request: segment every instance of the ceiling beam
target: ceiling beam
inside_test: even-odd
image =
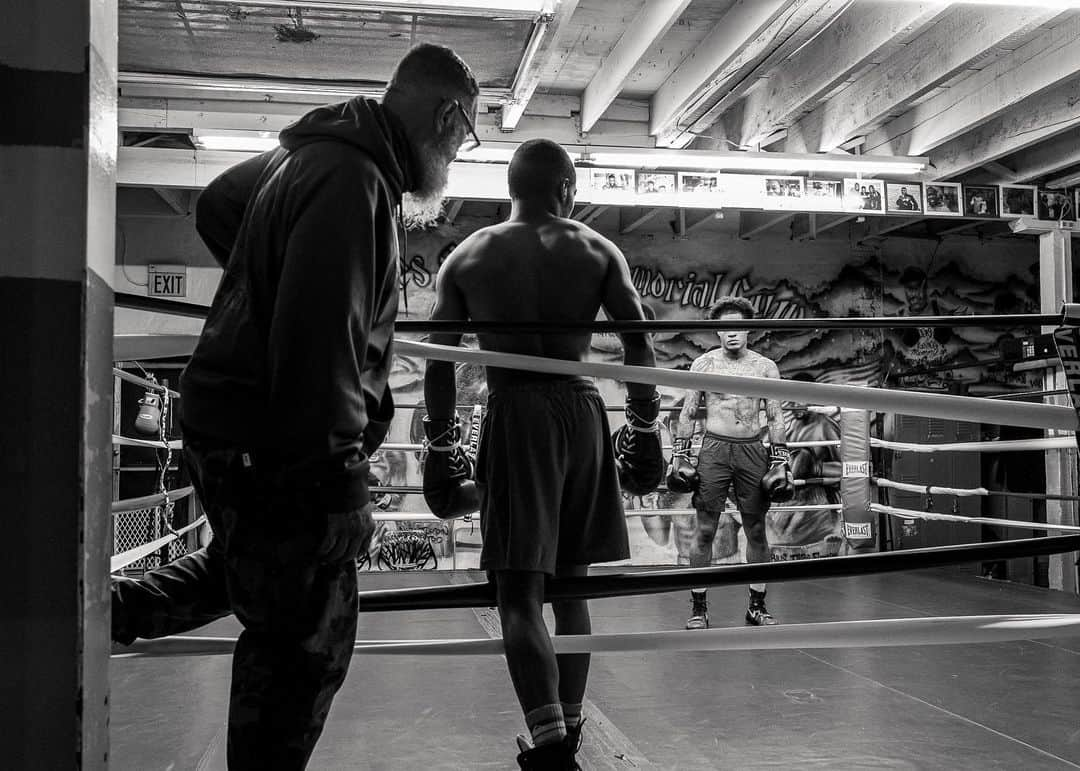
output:
[[[161,188],[153,188],[154,192],[168,205],[171,210],[177,214],[187,216],[190,212],[190,196],[188,192],[184,190]]]
[[[853,136],[864,133],[900,106],[924,94],[937,84],[948,79],[973,61],[1023,28],[1047,19],[1046,9],[1014,7],[1007,13],[984,7],[957,6],[925,32],[892,56],[801,119],[789,129],[787,150],[793,151],[825,152],[836,148]]]
[[[768,212],[741,211],[739,222],[739,239],[748,240],[794,216],[791,212],[780,213]]]
[[[830,217],[819,213],[797,215],[793,221],[792,239],[798,241],[814,240],[818,236],[840,225],[855,219],[859,215],[842,215]]]
[[[695,111],[679,124],[684,134],[697,137],[717,135],[713,126],[744,97],[766,87],[773,73],[784,66],[787,61],[798,54],[805,47],[813,45],[817,36],[830,28],[835,17],[851,5],[851,0],[815,0],[803,4],[769,28],[764,35],[772,40],[772,50],[761,60],[743,57],[742,66],[733,72],[721,95],[703,112]],[[770,141],[778,141],[783,138],[774,131],[770,136],[759,138],[755,143],[737,142],[732,144],[747,146],[763,146]],[[745,114],[740,108],[738,115]],[[722,128],[721,135],[728,131]]]
[[[723,87],[733,74],[726,71],[729,65],[740,57],[763,51],[771,40],[759,40],[760,35],[796,0],[739,0],[718,21],[706,37],[683,61],[652,96],[651,103],[650,134],[656,136],[658,144],[670,146],[679,138],[671,133],[686,111],[691,109],[705,97]]]
[[[1005,181],[1017,183],[1030,183],[1080,164],[1080,126],[1039,145],[1009,161],[1015,167],[1011,177],[1002,177]],[[1005,168],[998,164],[992,162],[984,165],[987,169]]]
[[[645,53],[659,41],[689,4],[691,0],[647,0],[645,5],[627,27],[626,31],[603,61],[601,66],[584,91],[581,102],[581,131],[586,134],[605,112],[617,96]]]
[[[452,225],[459,214],[464,203],[464,199],[457,198],[455,199],[449,199],[446,205],[444,216],[445,224]]]
[[[532,36],[520,63],[508,99],[501,110],[501,128],[505,131],[514,131],[540,81],[541,75],[552,58],[557,55],[568,55],[564,48],[569,27],[568,23],[578,5],[579,0],[557,0],[552,13],[544,13],[536,23]]]
[[[877,3],[852,5],[819,35],[772,72],[763,84],[747,96],[741,124],[735,132],[739,144],[754,146],[778,130],[786,128],[803,112],[840,84],[854,71],[871,61],[873,56],[903,31],[922,26],[948,8],[949,3],[943,1],[922,3]]]
[[[709,223],[723,218],[723,213],[720,209],[715,211],[710,211],[685,227],[685,232],[690,233],[704,226]]]
[[[619,212],[620,216],[620,234],[626,235],[632,232],[642,225],[654,218],[663,210],[663,207],[657,207],[645,209],[634,207],[636,208],[621,207]]]
[[[883,147],[901,155],[924,155],[934,148],[969,131],[1038,92],[1054,86],[1080,73],[1080,17],[1073,17],[1037,37],[1010,54],[997,59],[984,68],[886,124],[868,136],[862,148],[865,153],[881,152]]]
[[[965,135],[939,146],[930,155],[932,167],[926,176],[933,179],[951,179],[991,162],[1026,149],[1080,125],[1080,77],[1030,98]]]
[[[607,205],[596,205],[592,210],[592,211],[580,217],[580,221],[584,224],[588,225],[596,220],[611,208]]]

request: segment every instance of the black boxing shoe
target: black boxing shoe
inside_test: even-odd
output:
[[[759,592],[750,589],[750,599],[745,618],[747,624],[757,626],[777,625],[779,623],[768,611],[765,604],[766,592]]]
[[[575,761],[576,745],[571,745],[571,735],[569,734],[559,742],[545,744],[535,747],[528,747],[528,743],[522,735],[517,738],[518,747],[521,751],[516,758],[519,768],[523,771],[581,771],[581,766]],[[574,742],[580,741],[580,733],[577,733]]]
[[[685,627],[688,630],[709,629],[706,595],[705,591],[695,591],[691,590],[692,606],[692,615],[687,621]]]

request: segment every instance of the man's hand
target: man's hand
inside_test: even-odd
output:
[[[792,472],[790,466],[790,453],[785,444],[772,444],[769,453],[770,467],[761,480],[762,488],[772,502],[780,503],[790,500],[794,495],[795,490]]]
[[[616,458],[618,476],[622,489],[633,495],[645,495],[656,489],[663,477],[665,467],[658,422],[660,397],[654,394],[651,399],[639,399],[627,398],[625,410],[626,423],[614,432],[612,437]]]
[[[424,418],[423,424],[427,442],[423,465],[423,493],[426,501],[433,514],[442,519],[460,518],[479,510],[479,492],[473,478],[473,463],[460,443],[460,428],[456,416],[448,420]]]
[[[355,558],[362,552],[367,550],[375,530],[375,525],[371,512],[372,504],[368,503],[363,508],[344,512],[326,513],[326,529],[323,541],[319,548],[318,557],[323,564],[337,564]]]
[[[700,482],[695,460],[691,451],[691,437],[673,439],[673,452],[667,480],[667,487],[670,492],[683,494],[697,492]]]

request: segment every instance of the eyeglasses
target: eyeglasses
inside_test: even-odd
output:
[[[466,137],[460,147],[458,152],[468,152],[476,149],[481,145],[481,141],[476,133],[474,125],[468,114],[458,100],[454,100],[454,104],[464,120],[469,133],[472,137]]]

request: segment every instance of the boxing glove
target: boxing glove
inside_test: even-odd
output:
[[[155,435],[160,434],[161,424],[161,397],[149,389],[138,402],[139,408],[134,424],[135,430],[142,434]]]
[[[790,468],[790,453],[786,446],[781,444],[773,444],[769,451],[769,458],[770,466],[763,476],[761,482],[762,489],[772,502],[781,503],[789,500],[793,497],[795,490],[792,474]]]
[[[626,423],[615,431],[612,436],[619,482],[623,490],[633,495],[645,495],[654,491],[663,478],[665,466],[660,436],[658,418],[660,406],[660,397],[654,394],[650,399],[637,399],[627,398],[625,408]]]
[[[446,420],[423,418],[423,426],[426,438],[423,465],[423,477],[422,488],[425,500],[434,515],[442,519],[454,519],[474,513],[479,510],[479,493],[473,478],[473,464],[460,443],[460,428],[456,417]]]
[[[700,481],[695,461],[691,452],[691,437],[674,438],[672,457],[667,479],[667,487],[670,492],[682,494],[697,492]]]

